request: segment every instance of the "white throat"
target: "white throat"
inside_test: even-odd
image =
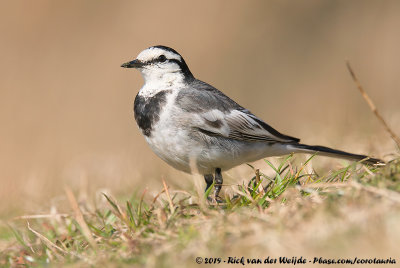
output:
[[[181,70],[175,72],[171,72],[171,70],[155,69],[150,69],[144,68],[140,70],[145,82],[143,86],[140,90],[139,95],[146,97],[150,97],[156,94],[160,91],[165,90],[172,90],[181,88],[185,86],[185,82],[184,75],[179,71]]]

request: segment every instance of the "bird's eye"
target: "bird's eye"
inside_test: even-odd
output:
[[[160,55],[158,58],[159,61],[161,62],[165,62],[167,59],[165,55]]]

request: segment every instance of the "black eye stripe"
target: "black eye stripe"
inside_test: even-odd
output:
[[[158,63],[162,63],[167,61],[170,62],[174,62],[179,65],[183,64],[182,63],[180,60],[174,59],[166,59],[168,58],[164,56],[166,55],[162,55],[158,56],[159,57],[153,59],[146,62],[145,63],[146,65]]]
[[[168,60],[165,55],[161,55],[158,57],[153,59],[146,62],[146,65],[160,63],[166,62],[167,60],[170,61],[175,61],[180,62],[176,60]]]
[[[169,59],[168,61],[170,62],[174,62],[178,64],[180,66],[181,65],[181,61],[180,61],[176,59]]]

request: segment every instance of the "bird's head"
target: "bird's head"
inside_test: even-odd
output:
[[[126,68],[137,68],[142,74],[146,83],[151,82],[151,83],[158,82],[158,83],[176,81],[176,80],[189,81],[193,79],[193,76],[181,55],[173,49],[165,46],[153,46],[144,50],[132,61],[122,64],[121,67]]]

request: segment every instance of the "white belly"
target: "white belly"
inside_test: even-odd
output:
[[[159,123],[154,129],[150,137],[145,137],[146,141],[154,152],[162,159],[170,165],[179,170],[186,172],[191,173],[190,162],[190,154],[191,152],[190,147],[192,146],[187,146],[187,142],[182,142],[188,137],[183,130],[179,131],[176,129],[170,127],[166,128],[162,127],[163,123]]]
[[[265,157],[288,154],[287,147],[276,143],[272,145],[261,142],[245,142],[222,138],[214,137],[209,137],[201,133],[193,136],[193,133],[186,129],[178,129],[171,126],[175,124],[169,120],[162,122],[160,122],[154,129],[151,136],[145,138],[149,145],[158,156],[170,165],[179,170],[189,173],[213,174],[216,168],[220,168],[224,171],[232,168],[243,163],[252,162]]]

